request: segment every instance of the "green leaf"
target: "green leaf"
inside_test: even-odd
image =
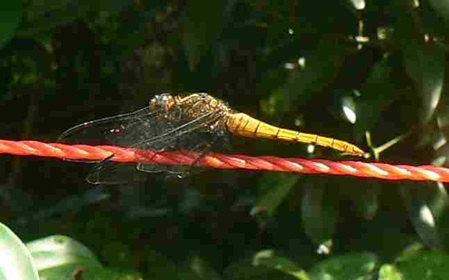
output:
[[[261,181],[259,185],[262,190],[266,190],[264,194],[258,198],[258,200],[256,204],[251,211],[252,214],[257,214],[261,212],[267,213],[268,216],[273,216],[279,206],[290,191],[293,186],[299,181],[300,176],[289,174],[284,174],[280,173],[278,174],[267,174],[263,176]]]
[[[316,49],[309,54],[304,56],[305,64],[303,70],[297,72],[293,72],[285,84],[281,87],[281,91],[285,97],[279,100],[283,102],[283,104],[274,106],[288,111],[291,106],[300,100],[301,102],[305,102],[311,97],[314,92],[320,91],[332,81],[340,69],[347,55],[351,54],[351,49],[342,44],[322,40]]]
[[[192,280],[219,280],[221,279],[218,273],[205,261],[201,258],[196,256],[192,258],[189,258],[187,263],[182,267],[180,269],[180,279],[187,280],[191,279]]]
[[[404,279],[435,280],[441,279],[442,280],[448,278],[448,270],[447,266],[449,262],[449,255],[437,252],[425,250],[421,250],[414,254],[400,260],[394,267],[399,275]]]
[[[358,10],[362,10],[364,9],[366,5],[365,0],[349,0],[349,3],[350,1],[354,8],[354,9]]]
[[[30,1],[27,7],[23,25],[18,33],[19,36],[40,36],[45,38],[54,28],[85,17],[90,14],[95,14],[102,13],[103,15],[108,13],[110,14],[119,13],[129,5],[131,1],[126,0],[122,1],[109,0],[93,1],[84,0],[72,1],[47,0],[43,3],[42,1]],[[22,2],[20,1],[9,1],[12,2]]]
[[[274,270],[265,266],[258,266],[254,264],[254,260],[251,256],[251,258],[245,258],[237,261],[231,264],[224,272],[224,279],[231,280],[256,280],[263,279],[272,280],[279,279],[284,274],[278,270]]]
[[[0,4],[0,47],[2,47],[13,35],[21,21],[22,17],[22,2],[24,1],[18,0],[13,0],[11,1],[1,1]]]
[[[357,116],[357,120],[355,124],[355,129],[358,133],[362,133],[365,131],[370,129],[373,125],[379,121],[379,118],[384,109],[386,108],[398,98],[400,90],[396,90],[397,82],[393,81],[392,76],[393,69],[390,65],[390,55],[386,54],[372,69],[368,77],[360,90],[361,95],[356,105]]]
[[[85,246],[77,241],[65,236],[58,235],[48,237],[31,242],[27,244],[39,272],[40,277],[50,280],[57,280],[64,279],[71,280],[75,278],[75,275],[80,275],[81,279],[142,279],[139,275],[135,273],[115,271],[104,268],[90,250]]]
[[[428,183],[410,183],[404,182],[399,189],[409,215],[411,221],[415,229],[425,244],[430,247],[435,248],[439,248],[441,244],[438,227],[438,218],[446,211],[449,204],[448,195],[444,187],[440,187],[435,183],[430,183],[434,186],[429,187]]]
[[[69,264],[74,264],[93,267],[101,267],[101,265],[93,253],[85,246],[77,241],[65,236],[58,235],[48,237],[27,243],[27,247],[30,252],[39,271]]]
[[[384,265],[380,268],[379,273],[379,275],[378,280],[400,280],[405,279],[397,270],[394,266],[390,265]]]
[[[39,280],[37,270],[33,263],[33,260],[30,253],[26,247],[21,241],[9,228],[2,224],[0,224],[0,279],[21,279],[32,280],[34,279]]]
[[[254,256],[253,260],[253,264],[257,266],[262,265],[274,269],[278,270],[284,273],[292,276],[297,279],[308,280],[310,279],[305,271],[298,266],[292,261],[285,257],[277,256],[273,250],[265,250],[259,252]]]
[[[408,74],[414,81],[422,100],[422,108],[421,113],[423,122],[427,122],[433,114],[440,100],[443,86],[446,60],[443,48],[437,45],[421,44],[415,44],[411,42],[403,46],[404,50],[403,54],[404,58],[405,67]]]
[[[373,272],[376,266],[378,261],[376,256],[372,254],[368,253],[361,253],[357,254],[353,254],[341,256],[333,257],[318,264],[313,267],[309,272],[312,279],[344,280],[353,279],[358,279],[369,274]]]
[[[332,238],[334,232],[336,220],[338,213],[338,209],[335,203],[335,197],[330,197],[327,192],[326,184],[332,182],[329,180],[316,178],[313,180],[308,180],[302,185],[303,193],[301,215],[302,213],[302,220],[306,234],[316,245],[323,245],[327,244],[326,247],[330,247]]]
[[[143,279],[142,276],[137,273],[131,272],[126,272],[107,269],[100,267],[88,267],[80,265],[74,264],[69,264],[47,269],[44,271],[40,272],[41,278],[47,280],[65,280],[84,279],[107,280],[139,280]]]
[[[146,275],[150,277],[148,279],[160,280],[171,279],[180,279],[179,276],[178,269],[174,263],[170,260],[158,252],[153,250],[149,249],[145,250],[146,254],[146,265],[149,269]]]
[[[437,13],[448,23],[449,23],[449,2],[445,0],[429,0],[429,2],[432,7],[435,11]]]
[[[349,182],[344,186],[345,181],[342,177],[342,180],[339,185],[341,187],[346,187],[345,193],[348,193],[348,195],[352,200],[354,204],[356,209],[362,218],[366,220],[372,220],[375,216],[378,210],[379,206],[379,197],[381,190],[381,184],[376,181],[367,181],[362,184],[354,184],[353,182]]]
[[[207,52],[219,36],[223,27],[223,16],[225,5],[225,1],[221,0],[206,2],[198,0],[187,1],[187,15],[186,30],[184,34],[184,43],[190,69],[193,70],[198,65],[203,54]]]

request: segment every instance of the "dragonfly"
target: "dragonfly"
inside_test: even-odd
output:
[[[77,125],[67,130],[59,137],[58,142],[73,144],[96,144],[120,146],[132,149],[157,151],[156,155],[165,151],[192,151],[198,154],[197,162],[208,153],[227,142],[227,138],[232,134],[247,137],[306,143],[326,147],[354,156],[362,156],[366,153],[356,146],[345,141],[313,134],[277,127],[232,109],[227,103],[206,93],[194,93],[174,95],[167,93],[163,93],[155,96],[150,100],[148,106],[133,112],[98,119]],[[185,166],[169,166],[147,163],[139,163],[128,165],[111,161],[112,155],[96,165],[89,173],[87,181],[94,184],[110,184],[121,183],[127,179],[125,174],[137,170],[149,173],[158,172],[165,172],[180,176],[188,174],[190,169]]]

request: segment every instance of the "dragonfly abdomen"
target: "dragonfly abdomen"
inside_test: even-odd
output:
[[[229,114],[226,124],[229,131],[234,134],[246,137],[256,137],[272,139],[277,139],[292,142],[298,142],[317,145],[330,148],[353,155],[363,156],[364,152],[356,146],[345,141],[327,137],[281,128],[263,122],[243,113],[236,113],[232,114]]]

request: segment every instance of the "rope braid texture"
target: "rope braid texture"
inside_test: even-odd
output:
[[[74,160],[100,161],[114,154],[111,160],[118,162],[148,162],[167,165],[189,165],[196,164],[200,166],[222,169],[239,169],[290,172],[310,174],[342,175],[360,177],[378,178],[388,180],[404,180],[449,182],[449,169],[432,165],[415,166],[407,165],[397,165],[382,163],[369,163],[357,161],[335,161],[319,159],[284,158],[272,156],[250,156],[244,155],[211,153],[203,157],[196,163],[197,154],[192,152],[163,152],[155,155],[155,151],[145,151],[113,146],[68,145],[57,143],[47,143],[36,141],[20,141],[0,140],[0,154],[7,154],[23,156],[35,156]]]

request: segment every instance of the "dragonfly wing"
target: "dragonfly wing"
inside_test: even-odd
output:
[[[136,142],[141,141],[142,137],[140,135],[148,125],[148,120],[161,112],[158,111],[152,112],[146,107],[130,113],[117,115],[86,122],[73,127],[62,133],[57,142],[72,144],[108,145],[116,145],[125,146],[134,144]]]
[[[141,149],[144,156],[145,150],[153,150],[154,156],[165,151],[190,151],[197,152],[198,156],[194,160],[193,164],[197,163],[199,159],[212,149],[225,145],[226,134],[223,128],[210,126],[216,122],[220,116],[219,111],[213,111],[204,114],[196,119],[188,122],[182,121],[170,120],[168,125],[162,127],[163,123],[158,122],[154,125],[161,125],[158,135],[137,143],[130,148]],[[149,173],[164,172],[172,175],[179,176],[186,175],[192,170],[191,166],[173,165],[167,165],[144,163],[140,163],[129,166],[108,161],[105,161],[100,163],[92,169],[87,180],[92,183],[119,183],[125,181],[130,181],[141,180],[143,173],[137,174],[130,176],[120,175],[137,169]],[[177,127],[168,131],[166,127]]]
[[[89,183],[94,184],[123,184],[133,182],[145,181],[146,178],[145,173],[140,172],[136,172],[136,163],[122,163],[118,164],[115,162],[108,160],[102,162],[95,165],[90,171],[86,179]]]
[[[163,151],[173,151],[180,150],[189,152],[193,152],[197,155],[193,157],[191,164],[185,165],[163,165],[147,163],[140,163],[136,166],[138,170],[151,173],[163,171],[171,175],[181,177],[186,175],[195,170],[192,166],[195,166],[201,159],[203,157],[212,151],[216,151],[227,147],[229,134],[222,128],[217,127],[217,128],[201,130],[194,133],[190,133],[184,134],[180,137],[176,138],[170,145],[166,146]]]

